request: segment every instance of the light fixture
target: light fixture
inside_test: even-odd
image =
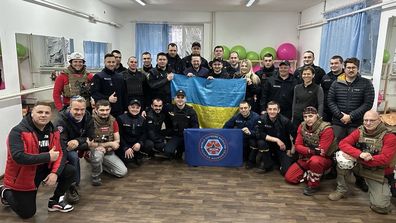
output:
[[[143,6],[145,6],[147,4],[141,0],[135,0],[136,2]]]
[[[255,1],[256,0],[249,0],[246,5],[246,7],[250,7]]]

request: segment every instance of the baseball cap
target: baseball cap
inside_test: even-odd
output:
[[[284,60],[280,62],[279,65],[279,66],[283,65],[290,66],[290,65],[289,61],[285,60]]]
[[[140,101],[136,99],[132,99],[129,103],[129,105],[138,104],[140,107],[141,105]]]
[[[183,96],[185,97],[186,95],[184,91],[180,89],[180,91],[179,89],[176,93],[176,96],[180,96],[178,95]]]

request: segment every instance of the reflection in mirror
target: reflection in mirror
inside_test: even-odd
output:
[[[3,70],[2,56],[1,43],[0,45],[0,90],[6,89],[5,88],[5,84]]]
[[[74,51],[74,46],[73,39],[68,39],[61,37],[55,37],[27,34],[23,34],[17,33],[16,36],[17,48],[18,64],[20,87],[21,91],[36,88],[52,86],[54,82],[54,76],[62,70],[63,70],[67,62],[67,54]],[[35,103],[38,99],[43,100],[52,100],[52,89],[21,96],[23,108],[25,108]]]

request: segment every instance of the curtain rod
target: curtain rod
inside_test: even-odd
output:
[[[348,13],[342,15],[327,19],[324,19],[320,21],[302,24],[297,26],[297,30],[301,30],[308,29],[321,26],[325,24],[329,21],[336,20],[341,18],[350,16],[358,13],[363,12],[376,8],[395,3],[394,1],[391,2],[381,3],[352,12]]]
[[[12,98],[33,93],[41,92],[44,91],[51,90],[53,89],[53,85],[49,85],[47,86],[41,87],[29,89],[28,90],[24,90],[18,93],[9,94],[4,96],[0,96],[0,101],[3,100]]]

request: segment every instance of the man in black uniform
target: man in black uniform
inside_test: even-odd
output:
[[[156,67],[150,70],[148,78],[148,84],[151,89],[151,97],[154,98],[160,98],[164,103],[165,104],[170,104],[171,100],[170,87],[170,81],[173,79],[174,75],[172,72],[167,69],[167,66],[168,62],[166,54],[162,52],[161,52],[157,54],[157,63]]]
[[[178,90],[175,97],[175,104],[171,106],[170,110],[168,112],[169,118],[172,125],[171,128],[171,138],[165,146],[164,151],[167,157],[172,158],[175,154],[177,158],[181,158],[184,151],[184,138],[183,133],[185,128],[199,128],[198,120],[197,115],[194,109],[190,106],[186,104],[186,93],[182,90]]]
[[[264,114],[266,110],[266,106],[269,101],[274,101],[278,102],[280,106],[280,110],[281,114],[285,116],[290,120],[292,116],[292,106],[294,91],[294,89],[297,84],[297,80],[289,73],[290,63],[287,61],[282,61],[279,65],[279,70],[277,74],[267,79],[262,89],[260,103],[261,110],[261,114]]]
[[[121,62],[122,56],[120,51],[118,50],[114,50],[110,53],[115,57],[116,61],[115,72],[117,73],[121,73],[126,70],[128,69],[124,67]]]
[[[214,58],[213,60],[209,62],[209,66],[212,70],[213,67],[212,64],[215,60],[216,59],[220,60],[222,63],[222,68],[226,70],[231,66],[230,63],[225,60],[223,60],[224,50],[223,46],[219,46],[221,45],[214,47]]]
[[[322,78],[326,73],[325,72],[321,67],[314,65],[314,59],[315,61],[314,52],[308,50],[303,53],[303,61],[304,65],[296,69],[293,75],[298,81],[300,83],[302,83],[302,72],[304,67],[306,66],[310,66],[314,68],[315,72],[314,82],[318,85],[320,85]]]
[[[328,106],[328,99],[327,101],[329,90],[332,84],[338,77],[339,76],[344,73],[343,64],[343,59],[341,56],[335,55],[330,60],[330,67],[331,71],[324,76],[323,77],[321,82],[321,86],[323,90],[324,96],[324,105],[323,120],[327,122],[331,122],[332,120],[332,114],[330,109]]]
[[[291,121],[287,118],[280,114],[280,105],[274,101],[270,101],[267,105],[266,113],[258,119],[256,130],[257,142],[257,146],[259,150],[258,159],[262,161],[260,161],[258,173],[264,173],[272,170],[274,165],[272,154],[274,154],[274,158],[276,158],[280,165],[280,171],[282,175],[284,175],[293,162],[291,151],[292,143],[290,138],[293,130]]]
[[[166,54],[168,61],[168,65],[173,73],[179,74],[183,74],[185,67],[183,62],[179,55],[177,53],[177,45],[174,43],[169,43],[168,46],[168,53]]]
[[[262,61],[262,68],[256,72],[254,73],[260,77],[261,81],[261,86],[263,86],[266,80],[270,77],[275,76],[278,70],[274,65],[274,59],[272,54],[268,53],[264,55]]]
[[[128,60],[128,69],[122,73],[126,86],[127,93],[127,97],[128,101],[135,99],[139,100],[142,104],[142,108],[145,108],[145,104],[144,91],[145,87],[147,87],[147,76],[138,70],[137,67],[138,62],[136,58],[137,57],[131,56]]]
[[[79,196],[78,189],[80,181],[80,167],[79,154],[89,150],[93,139],[95,136],[93,120],[90,114],[86,109],[86,101],[84,97],[78,96],[71,97],[69,108],[60,112],[54,124],[58,129],[60,133],[62,149],[66,152],[68,162],[76,168],[76,176],[74,182],[66,193],[65,198],[67,202],[72,204],[79,201]]]
[[[254,154],[254,159],[248,160],[248,156],[251,152],[252,149],[257,151],[256,146],[255,127],[257,122],[259,118],[259,115],[251,110],[251,107],[247,101],[242,101],[239,105],[239,113],[234,116],[230,119],[224,124],[223,128],[231,129],[233,128],[240,129],[243,133],[243,160],[248,161],[246,165],[246,169],[251,169],[254,164],[256,159]]]
[[[122,114],[123,114],[126,109],[127,102],[126,93],[125,83],[121,74],[115,72],[115,68],[116,62],[115,57],[111,54],[106,54],[104,58],[105,68],[100,72],[94,75],[90,90],[91,90],[91,96],[96,102],[102,99],[110,101],[111,107],[111,116],[117,117]]]
[[[146,143],[150,147],[152,147],[154,151],[163,151],[166,144],[166,140],[165,136],[167,132],[162,130],[162,126],[163,126],[165,122],[166,116],[165,112],[163,110],[163,102],[162,100],[157,98],[158,99],[153,99],[151,106],[151,108],[146,112],[147,128],[147,138]]]
[[[206,68],[209,69],[209,65],[207,61],[204,57],[201,56],[201,45],[199,42],[195,42],[193,43],[192,44],[192,49],[191,54],[187,56],[182,59],[185,66],[185,69],[189,68],[193,66],[192,63],[192,55],[199,55],[201,59],[201,66]]]
[[[141,109],[141,105],[140,100],[134,99],[130,101],[128,108],[128,113],[118,116],[117,121],[120,129],[120,148],[116,152],[120,159],[127,163],[133,161],[135,161],[139,166],[142,162],[142,158],[150,153],[152,148],[148,148],[145,144],[146,136],[146,125],[145,120],[140,114]]]

